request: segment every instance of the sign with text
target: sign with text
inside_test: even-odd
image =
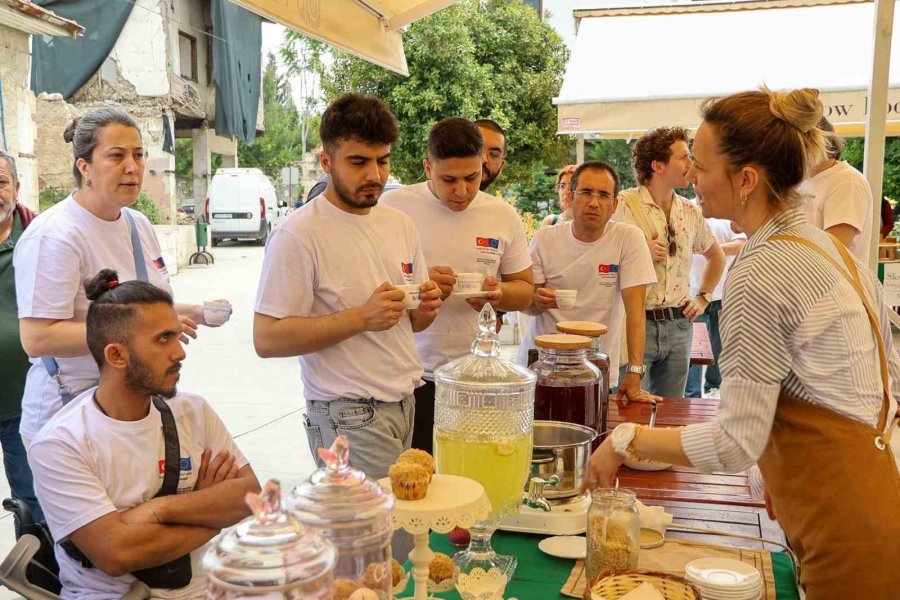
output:
[[[900,262],[891,262],[889,263],[884,263],[884,280],[883,285],[884,299],[886,304],[893,307],[900,306]]]

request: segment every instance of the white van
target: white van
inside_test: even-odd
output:
[[[277,199],[275,189],[270,181],[258,168],[223,168],[217,170],[211,182],[205,203],[204,214],[210,226],[211,245],[216,247],[223,239],[251,239],[262,245],[266,243],[268,236],[280,220],[285,204]]]

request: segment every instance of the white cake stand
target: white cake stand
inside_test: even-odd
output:
[[[492,508],[481,484],[473,480],[459,476],[435,474],[424,499],[412,501],[397,500],[392,515],[392,522],[394,529],[403,529],[414,536],[415,545],[409,556],[413,564],[412,572],[415,583],[414,596],[410,600],[428,600],[428,578],[429,566],[434,556],[433,552],[429,547],[429,531],[433,530],[440,533],[449,533],[454,527],[469,528],[477,521],[486,519]],[[386,478],[379,480],[379,484],[387,490],[391,489],[390,480]]]

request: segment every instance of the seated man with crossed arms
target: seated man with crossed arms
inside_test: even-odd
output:
[[[36,492],[56,544],[63,598],[119,599],[139,580],[150,586],[154,598],[203,598],[205,582],[198,567],[202,547],[223,527],[231,526],[249,514],[244,498],[247,492],[259,492],[258,479],[217,415],[201,396],[176,391],[185,352],[179,339],[182,329],[169,293],[139,279],[118,284],[116,271],[105,270],[84,284],[90,304],[86,318],[87,344],[101,371],[99,385],[82,393],[53,417],[34,438],[28,456],[34,472]]]

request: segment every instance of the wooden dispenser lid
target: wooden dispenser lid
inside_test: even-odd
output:
[[[557,323],[556,327],[559,332],[566,334],[570,334],[591,337],[598,337],[604,335],[608,332],[608,327],[598,322],[582,321],[563,321]]]
[[[535,340],[536,347],[543,348],[568,350],[585,349],[591,347],[591,342],[590,338],[580,335],[558,334],[548,334],[537,336]]]

